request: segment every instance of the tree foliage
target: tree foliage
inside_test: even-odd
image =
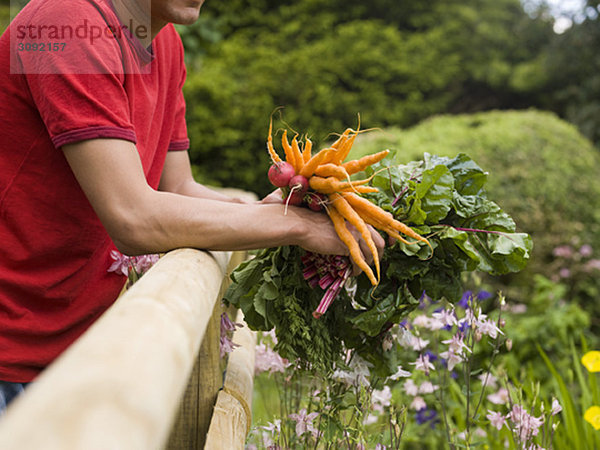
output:
[[[495,107],[524,106],[531,102],[529,92],[514,88],[514,75],[521,67],[534,61],[545,38],[530,37],[551,33],[550,23],[526,15],[518,0],[487,0],[418,2],[379,0],[372,2],[311,0],[292,2],[234,0],[225,4],[216,2],[206,4],[205,21],[218,29],[222,39],[208,47],[200,62],[191,67],[186,91],[193,160],[202,179],[214,183],[231,185],[265,193],[268,188],[264,174],[268,163],[264,149],[269,116],[277,107],[283,107],[282,118],[290,128],[307,134],[319,145],[349,126],[356,126],[359,114],[361,127],[409,126],[436,113],[473,111]]]

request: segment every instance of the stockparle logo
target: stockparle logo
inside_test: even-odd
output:
[[[11,14],[15,13],[10,25],[11,51],[11,73],[78,73],[82,74],[135,72],[142,73],[149,73],[149,50],[144,48],[143,43],[148,43],[151,36],[149,9],[140,9],[139,0],[133,1],[138,9],[129,9],[123,5],[128,2],[120,2],[121,9],[114,8],[109,0],[94,0],[97,4],[82,2],[66,2],[62,0],[33,0],[26,5],[16,0],[17,8],[11,6]],[[92,13],[99,13],[90,15],[90,8],[94,8]],[[130,49],[122,51],[125,45]],[[134,20],[142,16],[143,20]]]

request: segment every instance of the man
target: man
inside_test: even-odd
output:
[[[112,263],[110,252],[116,249],[128,255],[164,252],[181,246],[215,250],[251,249],[293,244],[319,253],[348,254],[326,215],[291,206],[285,213],[283,204],[266,201],[253,204],[239,203],[197,184],[192,177],[187,151],[188,143],[185,121],[185,104],[181,90],[185,77],[182,45],[172,23],[190,24],[197,20],[202,0],[32,0],[18,15],[0,40],[0,342],[0,409],[84,331],[113,303],[124,283],[123,276],[107,270]],[[380,250],[384,244],[378,233],[373,233]]]

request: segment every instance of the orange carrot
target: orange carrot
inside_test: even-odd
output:
[[[285,153],[286,161],[292,165],[296,171],[298,174],[295,156],[291,146],[290,145],[287,139],[287,130],[284,130],[282,136],[282,145]]]
[[[349,204],[356,210],[359,215],[365,219],[369,217],[380,222],[384,225],[405,235],[427,244],[431,249],[431,245],[428,240],[417,233],[403,223],[395,219],[392,214],[380,208],[369,201],[353,193],[348,193],[343,196]]]
[[[304,161],[303,156],[300,150],[297,138],[297,133],[293,138],[291,148],[292,148],[292,152],[294,155],[296,173],[298,173],[302,168],[304,164]]]
[[[358,214],[344,198],[342,195],[335,193],[328,196],[331,203],[344,218],[357,229],[367,244],[372,254],[375,265],[378,280],[380,279],[380,268],[378,251],[371,234],[370,230],[362,219]]]
[[[338,153],[337,153],[333,162],[337,164],[341,164],[345,160],[349,153],[358,134],[358,131],[355,131],[340,147]]]
[[[282,162],[282,161],[278,154],[275,152],[272,141],[272,117],[270,121],[269,130],[267,144],[267,148],[271,159],[274,164],[276,164]]]
[[[376,163],[380,161],[384,158],[389,154],[389,150],[385,150],[374,154],[366,155],[361,158],[357,160],[348,161],[342,165],[350,175],[357,173]]]
[[[326,163],[328,164],[323,164],[318,167],[315,171],[315,175],[323,177],[328,177],[332,176],[338,179],[349,179],[350,178],[346,171],[342,166],[331,163]]]
[[[358,186],[352,186],[341,190],[340,193],[348,193],[352,192],[360,194],[371,193],[375,193],[379,192],[379,189],[375,187],[369,186],[360,185]]]
[[[341,241],[345,244],[349,251],[351,257],[358,267],[363,270],[373,285],[377,285],[377,281],[371,269],[362,256],[360,248],[358,244],[350,232],[347,228],[344,218],[338,211],[336,208],[330,205],[327,211],[337,233]]]
[[[331,148],[338,149],[339,149],[344,142],[348,139],[349,133],[355,131],[350,128],[347,128],[332,145]]]
[[[299,174],[307,178],[313,176],[314,172],[318,166],[322,164],[326,159],[330,158],[332,153],[335,153],[335,149],[328,148],[320,151],[311,158],[303,167]]]
[[[303,159],[304,164],[309,163],[307,162],[311,159],[312,143],[307,137],[305,142],[304,149],[302,153]]]
[[[309,186],[316,191],[325,194],[330,194],[342,191],[346,189],[362,185],[370,181],[370,179],[357,180],[351,182],[341,181],[333,177],[329,177],[325,178],[317,176],[313,176],[309,178]]]

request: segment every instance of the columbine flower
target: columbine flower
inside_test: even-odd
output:
[[[435,368],[433,364],[429,361],[429,355],[425,355],[421,354],[414,363],[410,363],[411,365],[415,365],[415,369],[423,371],[427,374],[429,373],[429,370],[435,370]]]
[[[140,276],[149,270],[159,259],[159,254],[149,254],[147,255],[141,255],[133,258],[133,264],[136,271]]]
[[[108,272],[115,272],[120,273],[127,276],[129,272],[130,262],[130,257],[126,256],[115,250],[113,250],[109,253],[111,257],[114,261],[110,267],[109,266]]]
[[[523,443],[539,433],[539,429],[543,423],[542,417],[537,418],[529,414],[519,405],[514,405],[508,416],[515,425],[519,434],[521,440]]]
[[[349,364],[350,371],[336,370],[332,375],[334,379],[341,381],[348,385],[357,385],[370,386],[369,382],[370,372],[369,367],[372,365],[358,355],[354,355]]]
[[[585,411],[584,415],[584,419],[593,426],[596,430],[600,430],[600,406],[592,406]]]
[[[427,315],[421,314],[420,314],[413,319],[412,324],[413,326],[427,328],[429,325],[430,319]]]
[[[391,390],[389,386],[384,386],[383,390],[373,390],[372,395],[372,402],[373,410],[379,412],[383,412],[384,408],[391,405],[392,394]]]
[[[488,387],[492,389],[496,389],[498,380],[492,373],[488,372],[479,375],[478,377],[481,383]]]
[[[507,389],[505,388],[500,388],[496,393],[488,395],[487,398],[491,403],[497,404],[499,405],[508,403],[509,399],[509,394]]]
[[[419,387],[418,392],[422,394],[427,394],[435,392],[440,387],[436,385],[434,385],[429,381],[424,381]]]
[[[299,437],[305,433],[310,432],[315,439],[318,435],[318,430],[314,428],[312,421],[320,414],[317,412],[313,412],[307,415],[307,411],[304,407],[298,414],[290,414],[288,417],[296,422],[296,435]]]
[[[283,358],[276,352],[272,348],[268,347],[263,343],[256,345],[255,352],[255,372],[256,374],[264,372],[268,370],[271,373],[279,372],[283,373],[290,364],[288,360]]]
[[[452,326],[457,324],[457,320],[453,310],[444,309],[440,311],[432,313],[432,316],[443,324],[444,327]]]
[[[430,342],[419,337],[413,336],[410,346],[411,346],[413,350],[418,351],[420,351],[426,348],[429,343]]]
[[[554,398],[552,402],[551,413],[551,415],[555,415],[559,414],[562,410],[562,408],[560,404],[556,398]]]
[[[463,361],[463,359],[461,355],[455,352],[451,349],[447,350],[449,351],[443,352],[439,355],[446,361],[446,364],[448,368],[448,370],[452,371],[456,365],[457,365]]]
[[[230,336],[234,330],[235,331],[236,327],[242,327],[242,324],[235,323],[231,321],[227,313],[222,313],[221,317],[220,326],[220,356],[223,357],[228,353],[229,353],[240,345],[233,343]]]
[[[403,370],[401,365],[399,365],[395,374],[394,374],[389,377],[390,379],[395,381],[403,377],[410,377],[411,375],[411,373],[405,370]]]
[[[431,427],[434,427],[437,421],[437,412],[434,410],[425,408],[420,410],[416,414],[416,420],[419,425],[424,424],[431,421]]]
[[[423,398],[419,396],[415,396],[413,400],[410,405],[411,408],[417,411],[419,411],[426,408],[427,406]]]
[[[406,380],[403,386],[404,389],[407,394],[411,396],[416,396],[418,393],[418,387],[414,382],[412,379],[407,379],[409,380]]]
[[[600,351],[588,351],[581,359],[582,364],[586,367],[588,371],[593,372],[600,372]]]
[[[505,425],[506,421],[506,417],[499,412],[488,410],[488,415],[487,413],[486,418],[490,421],[491,425],[495,427],[497,430],[501,430],[501,428]]]
[[[471,349],[464,343],[464,335],[461,333],[456,333],[451,339],[442,341],[443,344],[447,344],[449,347],[449,351],[459,355],[463,355],[463,349],[471,353]]]
[[[488,320],[478,321],[477,326],[478,331],[489,336],[493,339],[497,339],[498,333],[504,334],[496,325],[496,323],[490,319],[486,319]]]

